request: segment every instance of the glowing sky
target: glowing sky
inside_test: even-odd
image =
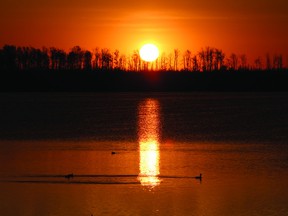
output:
[[[199,51],[201,47],[210,46],[220,48],[229,53],[246,54],[250,56],[264,55],[268,52],[272,54],[281,52],[287,59],[288,53],[288,0],[243,0],[239,1],[223,0],[148,0],[144,1],[126,0],[112,0],[106,1],[98,0],[0,0],[0,47],[5,44],[30,45],[35,47],[54,46],[68,50],[75,45],[79,45],[84,48],[92,50],[96,47],[118,49],[122,52],[132,52],[146,42],[153,42],[158,45],[161,51],[169,52],[176,48],[182,50],[189,49],[193,52]]]

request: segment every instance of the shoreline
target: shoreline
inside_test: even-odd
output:
[[[222,92],[243,92],[247,91],[266,92],[288,91],[288,73],[286,70],[280,71],[225,71],[203,72],[158,72],[154,71],[138,72],[108,71],[70,71],[72,70],[56,71],[48,70],[46,71],[37,70],[33,71],[19,71],[2,73],[0,81],[0,90],[3,92],[13,92],[17,91],[38,92],[36,91],[45,92],[192,92],[196,91],[203,92],[211,91]]]

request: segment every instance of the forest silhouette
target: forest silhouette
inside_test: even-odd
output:
[[[97,48],[92,52],[88,50],[84,50],[79,46],[73,47],[69,52],[53,47],[40,49],[32,47],[19,47],[12,45],[4,45],[0,50],[0,63],[1,75],[0,87],[1,91],[288,91],[288,71],[283,64],[283,56],[280,54],[274,55],[266,54],[264,58],[259,57],[254,60],[253,64],[249,63],[246,54],[237,55],[234,53],[228,56],[220,49],[209,47],[203,48],[194,54],[189,50],[182,52],[178,49],[174,49],[172,53],[167,54],[163,53],[156,61],[149,63],[141,60],[138,49],[129,55],[120,54],[119,50],[111,51],[106,48],[101,49]]]

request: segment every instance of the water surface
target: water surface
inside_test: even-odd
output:
[[[288,93],[166,93],[137,94],[127,93],[109,94],[55,93],[2,93],[0,108],[0,211],[1,215],[147,215],[288,215],[288,196],[288,155]],[[200,173],[204,174],[202,180],[195,179]]]

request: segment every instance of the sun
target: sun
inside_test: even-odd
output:
[[[153,44],[146,44],[142,46],[140,50],[140,55],[141,59],[147,62],[151,62],[156,60],[157,59],[159,55],[159,51],[157,47]]]

